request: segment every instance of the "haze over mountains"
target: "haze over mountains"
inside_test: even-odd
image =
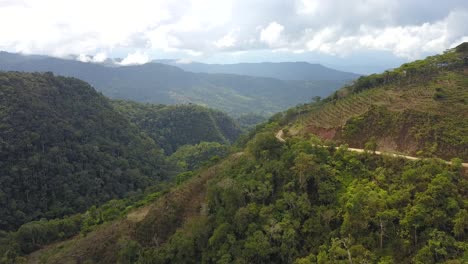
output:
[[[379,264],[468,264],[468,0],[429,1],[425,0],[324,0],[152,0],[116,1],[0,0],[0,201],[0,264]]]
[[[468,42],[442,54],[406,64],[391,71],[362,77],[323,100],[301,105],[275,115],[239,140],[226,158],[228,146],[220,145],[236,138],[239,131],[232,120],[219,112],[190,105],[182,107],[140,104],[126,101],[110,101],[82,82],[72,78],[55,77],[50,74],[0,73],[0,91],[6,99],[0,101],[0,119],[8,121],[0,126],[0,156],[4,161],[0,180],[8,186],[3,193],[3,228],[14,230],[18,224],[44,216],[48,219],[25,223],[15,231],[0,233],[0,263],[279,263],[465,263],[468,244],[467,172],[462,161],[468,159]],[[190,170],[170,178],[171,160]],[[142,183],[152,183],[145,193],[138,189],[121,199],[104,201],[134,190]],[[82,193],[100,200],[83,213],[79,205],[90,205],[94,202],[78,198]],[[178,148],[167,160],[157,145],[171,152]],[[407,153],[418,157],[392,156],[390,151]],[[364,149],[359,152],[349,151],[347,144]],[[191,145],[204,139],[215,141]],[[31,204],[28,197],[40,197]],[[21,195],[20,189],[26,190],[26,197]],[[74,112],[82,113],[76,118],[72,117]],[[27,119],[34,115],[34,123]]]
[[[263,77],[229,74],[214,74],[189,72],[173,66],[157,63],[149,63],[141,65],[114,67],[110,67],[103,65],[43,56],[26,56],[12,53],[0,52],[0,70],[9,71],[45,72],[50,71],[60,75],[76,77],[88,82],[103,94],[112,98],[127,99],[142,102],[170,104],[193,103],[207,106],[224,111],[235,116],[251,112],[267,116],[300,103],[309,102],[313,96],[327,96],[344,84],[349,82],[358,75],[332,70],[322,66],[303,63],[269,64],[250,64],[232,65],[236,69],[226,70],[235,73],[247,73],[251,71],[252,75],[267,76]],[[221,68],[221,72],[223,67],[214,65],[213,67]],[[285,78],[283,80],[268,77]],[[278,74],[282,69],[285,74]],[[283,70],[291,66],[290,70]],[[308,73],[311,77],[306,79]],[[210,64],[203,67],[211,67]]]
[[[331,81],[342,80],[352,80],[358,78],[360,75],[352,73],[340,71],[328,68],[319,64],[313,64],[305,62],[278,62],[274,63],[270,62],[254,63],[220,64],[209,64],[197,62],[188,62],[177,60],[156,60],[155,62],[163,63],[181,68],[187,71],[205,73],[219,73],[245,75],[273,78],[284,80],[301,80],[320,81],[327,80]]]

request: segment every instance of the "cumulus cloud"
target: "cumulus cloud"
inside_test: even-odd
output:
[[[135,51],[137,52],[131,53],[126,57],[118,64],[126,66],[129,65],[135,65],[148,63],[150,60],[149,56],[146,54],[140,51]]]
[[[70,54],[84,54],[77,57],[82,61],[101,62],[109,57],[118,56],[126,57],[125,63],[144,63],[150,59],[148,54],[173,53],[194,57],[226,52],[233,54],[269,50],[290,52],[296,54],[307,52],[344,56],[365,50],[392,52],[396,56],[409,59],[418,58],[427,54],[440,52],[459,43],[468,37],[468,2],[464,0],[434,1],[429,5],[426,0],[397,0],[393,1],[379,0],[271,0],[267,1],[251,0],[138,0],[131,1],[119,0],[82,0],[78,1],[64,0],[17,0],[0,0],[0,50],[16,52],[46,54],[56,56],[66,56]]]
[[[100,52],[93,56],[92,55],[80,54],[76,59],[82,62],[88,62],[101,63],[105,61],[108,58],[106,53],[102,52]]]
[[[431,23],[424,23],[420,25],[396,26],[390,26],[381,28],[363,25],[356,31],[349,34],[342,28],[331,28],[327,27],[313,34],[310,40],[306,44],[308,50],[332,54],[345,55],[356,50],[365,49],[369,49],[391,51],[396,55],[405,58],[416,59],[427,53],[441,52],[450,47],[462,42],[464,36],[468,36],[468,29],[462,25],[468,21],[468,10],[451,11],[447,17],[442,20]]]
[[[285,27],[281,25],[276,22],[271,22],[267,27],[261,30],[260,35],[260,39],[261,41],[266,43],[268,46],[272,47],[279,46],[281,43],[281,35]]]
[[[234,46],[236,44],[237,40],[236,34],[239,32],[239,29],[235,29],[237,30],[233,30],[228,33],[221,38],[214,42],[214,44],[216,47],[221,49],[226,48],[230,48]]]

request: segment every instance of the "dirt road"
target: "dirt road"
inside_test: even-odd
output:
[[[377,151],[375,151],[375,154],[380,155],[388,155],[394,157],[399,157],[411,160],[419,160],[423,158],[421,158],[410,156],[392,153]],[[284,134],[283,130],[279,130],[276,134],[275,136],[278,140],[279,141],[283,143],[287,141],[284,139]],[[364,149],[352,148],[348,148],[348,152],[349,151],[357,152],[362,153],[366,151]],[[463,167],[468,169],[468,163],[462,163],[462,165]],[[448,164],[452,164],[452,162],[448,161],[444,161]],[[327,146],[322,146],[325,147]]]

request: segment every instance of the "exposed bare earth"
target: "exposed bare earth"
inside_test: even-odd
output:
[[[404,155],[387,152],[379,151],[375,151],[374,153],[378,155],[388,155],[393,157],[397,157],[404,158],[410,160],[421,160],[422,158]],[[284,133],[282,129],[278,131],[275,136],[278,140],[278,141],[283,142],[283,143],[287,141],[284,138]],[[366,151],[364,149],[354,148],[349,148],[346,150],[350,151],[362,153]],[[464,168],[468,168],[468,163],[462,163],[462,165]],[[448,161],[444,161],[448,164],[452,164],[452,162]],[[326,147],[328,146],[324,146],[322,147]],[[334,147],[337,148],[339,147]]]

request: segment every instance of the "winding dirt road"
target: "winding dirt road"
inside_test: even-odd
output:
[[[375,151],[375,154],[380,155],[388,155],[394,157],[398,157],[407,159],[412,160],[421,160],[422,158],[392,153],[377,151]],[[277,139],[279,141],[283,143],[287,142],[286,141],[284,138],[284,133],[282,129],[278,131],[275,136]],[[350,151],[362,153],[366,151],[363,149],[353,148],[349,148],[346,150]],[[462,167],[465,167],[463,168],[468,169],[468,163],[462,163]],[[448,164],[452,164],[452,162],[448,161],[443,161],[446,162]],[[328,146],[324,146],[322,147],[326,147]],[[339,147],[334,147],[337,148]]]

